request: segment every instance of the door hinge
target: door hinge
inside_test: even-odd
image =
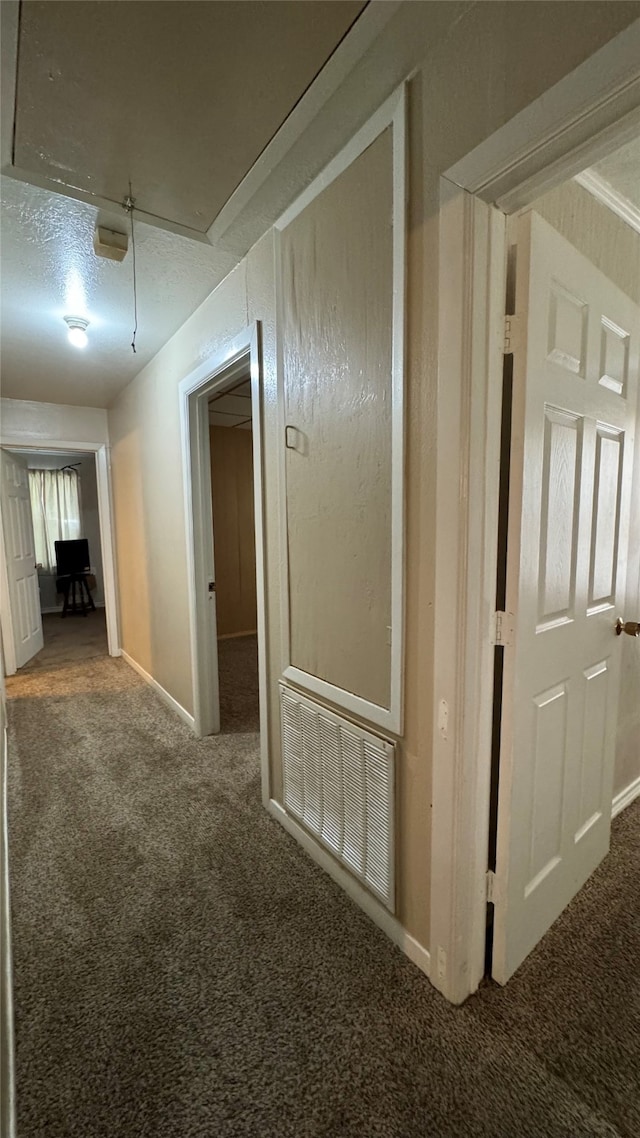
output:
[[[512,354],[516,349],[518,345],[520,328],[520,318],[514,315],[505,315],[503,354]]]
[[[504,645],[504,639],[503,620],[505,615],[504,611],[496,611],[495,616],[494,645]]]
[[[495,872],[489,869],[486,873],[486,897],[487,903],[493,903],[495,899]]]

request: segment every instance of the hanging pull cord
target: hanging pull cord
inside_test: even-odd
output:
[[[135,204],[135,200],[132,195],[132,187],[130,181],[129,186],[129,194],[125,199],[123,203],[123,208],[130,214],[131,228],[132,256],[133,260],[133,290],[134,312],[134,326],[131,347],[134,354],[136,354],[136,338],[138,327],[137,298],[137,284],[136,255],[134,222],[133,213]]]

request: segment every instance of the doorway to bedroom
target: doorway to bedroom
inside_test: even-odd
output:
[[[104,580],[95,453],[9,448],[2,453],[3,476],[4,562],[17,669],[22,672],[38,671],[108,654]]]
[[[222,734],[259,732],[259,707],[256,560],[251,379],[249,373],[236,384],[213,394],[208,403],[211,483],[220,710],[220,730]]]

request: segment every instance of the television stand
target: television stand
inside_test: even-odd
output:
[[[69,613],[77,615],[81,614],[86,617],[89,610],[95,611],[96,607],[87,583],[86,573],[66,575],[58,579],[58,583],[64,596],[64,602],[61,615],[63,619]]]

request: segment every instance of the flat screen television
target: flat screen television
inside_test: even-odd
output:
[[[57,568],[57,576],[77,575],[90,572],[90,561],[88,540],[84,538],[80,539],[55,541],[55,549]]]

